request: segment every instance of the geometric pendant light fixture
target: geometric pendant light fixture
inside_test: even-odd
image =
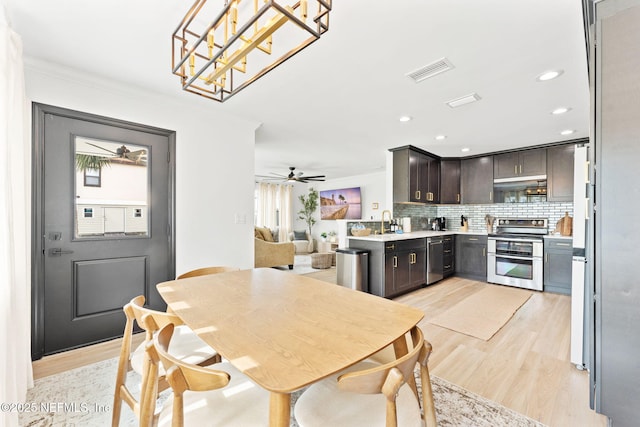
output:
[[[221,102],[225,101],[318,39],[328,30],[331,0],[235,0],[231,1],[197,0],[187,13],[172,35],[172,73],[180,77],[182,89]]]

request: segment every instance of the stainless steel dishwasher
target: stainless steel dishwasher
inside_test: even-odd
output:
[[[443,250],[443,238],[439,236],[437,237],[431,237],[427,238],[427,280],[427,285],[431,284],[443,279],[443,261],[444,257]]]

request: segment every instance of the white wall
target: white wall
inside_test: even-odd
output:
[[[308,188],[312,187],[319,191],[355,187],[361,187],[362,219],[369,220],[373,217],[374,220],[379,220],[384,209],[392,210],[393,206],[387,203],[386,186],[386,171],[380,171],[375,173],[328,180],[311,184],[303,185],[298,184],[294,190],[295,199],[293,203],[293,209],[295,213],[302,207],[298,199],[298,194],[307,194]],[[312,232],[313,236],[316,241],[320,238],[320,232],[338,231],[337,221],[333,220],[320,220],[320,209],[317,209],[315,217],[317,222],[314,226]],[[294,229],[299,230],[306,229],[306,224],[300,220],[294,220]],[[373,203],[378,203],[378,209],[373,209]],[[294,218],[297,218],[297,213]]]
[[[222,113],[219,108],[195,101],[201,108],[156,94],[129,87],[115,85],[109,81],[88,80],[86,75],[51,65],[27,61],[25,73],[27,97],[32,101],[176,131],[176,270],[178,274],[187,270],[208,265],[232,265],[244,268],[253,268],[254,151],[255,133],[258,124]]]

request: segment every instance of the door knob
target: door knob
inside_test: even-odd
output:
[[[48,250],[49,257],[50,256],[60,256],[64,254],[70,254],[74,252],[70,250],[65,251],[60,248],[52,248]]]

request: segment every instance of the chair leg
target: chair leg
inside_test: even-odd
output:
[[[425,426],[428,427],[436,427],[437,425],[436,413],[433,399],[433,395],[429,372],[427,366],[421,366],[420,370],[421,372],[421,380],[422,396]]]
[[[291,264],[292,265],[288,265],[289,270],[292,270],[293,269],[293,265]]]

